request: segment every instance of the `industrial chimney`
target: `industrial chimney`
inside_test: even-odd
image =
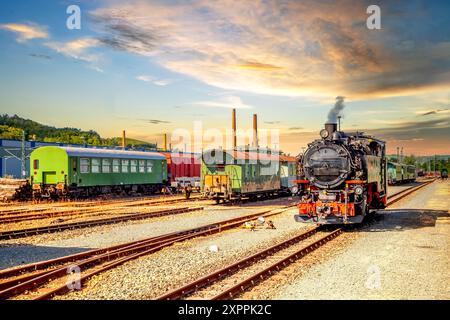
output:
[[[122,149],[125,149],[126,145],[126,134],[125,130],[123,130],[122,135]]]
[[[257,149],[258,149],[258,142],[257,125],[257,114],[253,114],[253,147]]]
[[[168,134],[164,133],[164,151],[167,151],[167,135]]]
[[[236,109],[233,109],[232,112],[232,126],[233,144],[233,150],[236,150],[237,146],[236,127]]]

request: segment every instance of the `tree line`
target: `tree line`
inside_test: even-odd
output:
[[[102,138],[96,131],[92,130],[84,131],[80,129],[67,127],[62,128],[58,128],[51,126],[41,124],[32,120],[22,118],[17,115],[10,116],[6,114],[0,115],[0,139],[22,140],[23,131],[25,131],[25,139],[28,140],[59,143],[74,144],[94,146],[121,146],[121,138]],[[153,149],[157,146],[154,144],[132,139],[127,139],[127,147],[133,147],[133,146],[145,149]]]

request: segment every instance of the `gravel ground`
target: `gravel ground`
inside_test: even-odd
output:
[[[295,223],[293,219],[297,209],[293,209],[271,218],[277,228],[276,230],[261,228],[253,232],[247,229],[234,229],[217,235],[189,240],[162,250],[154,254],[137,259],[94,277],[87,283],[82,291],[74,292],[59,298],[64,299],[151,299],[199,277],[223,267],[235,261],[288,238],[303,231],[306,225]],[[208,249],[212,245],[218,245],[219,252],[212,252]]]
[[[0,269],[8,268],[14,266],[53,258],[85,251],[92,249],[105,247],[127,242],[143,239],[168,233],[196,227],[232,218],[265,210],[274,209],[292,202],[290,198],[285,198],[262,202],[246,204],[240,207],[235,206],[210,206],[201,211],[135,221],[124,222],[112,225],[99,226],[90,228],[70,230],[56,233],[38,235],[25,238],[0,241]]]
[[[435,182],[416,193],[398,202],[388,209],[378,214],[375,222],[364,228],[339,237],[333,241],[333,246],[325,246],[307,258],[302,259],[289,267],[289,272],[280,273],[278,282],[284,284],[274,288],[268,283],[259,286],[243,298],[302,299],[450,299],[450,272],[448,268],[450,264],[450,182]]]

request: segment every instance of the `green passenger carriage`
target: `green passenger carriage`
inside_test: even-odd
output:
[[[201,181],[202,191],[203,195],[209,198],[214,199],[218,202],[239,200],[243,198],[255,199],[259,196],[269,196],[285,192],[287,193],[295,189],[297,176],[296,158],[277,154],[272,154],[258,150],[231,150],[213,149],[204,152],[202,156]]]
[[[388,162],[387,167],[388,178],[388,182],[390,185],[407,182],[412,182],[416,180],[417,175],[416,171],[416,167],[412,165],[400,164],[392,162]]]
[[[35,150],[30,154],[31,180],[34,196],[40,197],[67,196],[79,197],[107,193],[148,193],[160,190],[163,185],[167,183],[167,161],[165,156],[155,152],[142,152],[104,149],[46,146]]]

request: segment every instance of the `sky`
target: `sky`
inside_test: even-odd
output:
[[[114,1],[19,0],[0,3],[0,113],[14,114],[50,125],[95,130],[105,137],[119,136],[124,129],[129,137],[162,144],[164,132],[173,138],[180,129],[195,133],[200,122],[203,130],[229,131],[231,124],[231,109],[236,107],[239,129],[251,129],[253,113],[258,114],[259,132],[279,133],[278,147],[287,153],[296,155],[317,136],[339,96],[343,104],[336,114],[341,115],[341,128],[345,131],[362,131],[387,141],[388,153],[395,153],[398,146],[403,148],[405,154],[426,155],[450,153],[450,1],[345,1],[318,0],[300,1],[265,0],[240,1],[228,0],[172,1],[140,0]],[[381,29],[367,29],[367,7],[373,3],[380,7]],[[81,11],[81,29],[68,29],[66,22],[70,15],[66,11],[69,5],[78,5]]]

